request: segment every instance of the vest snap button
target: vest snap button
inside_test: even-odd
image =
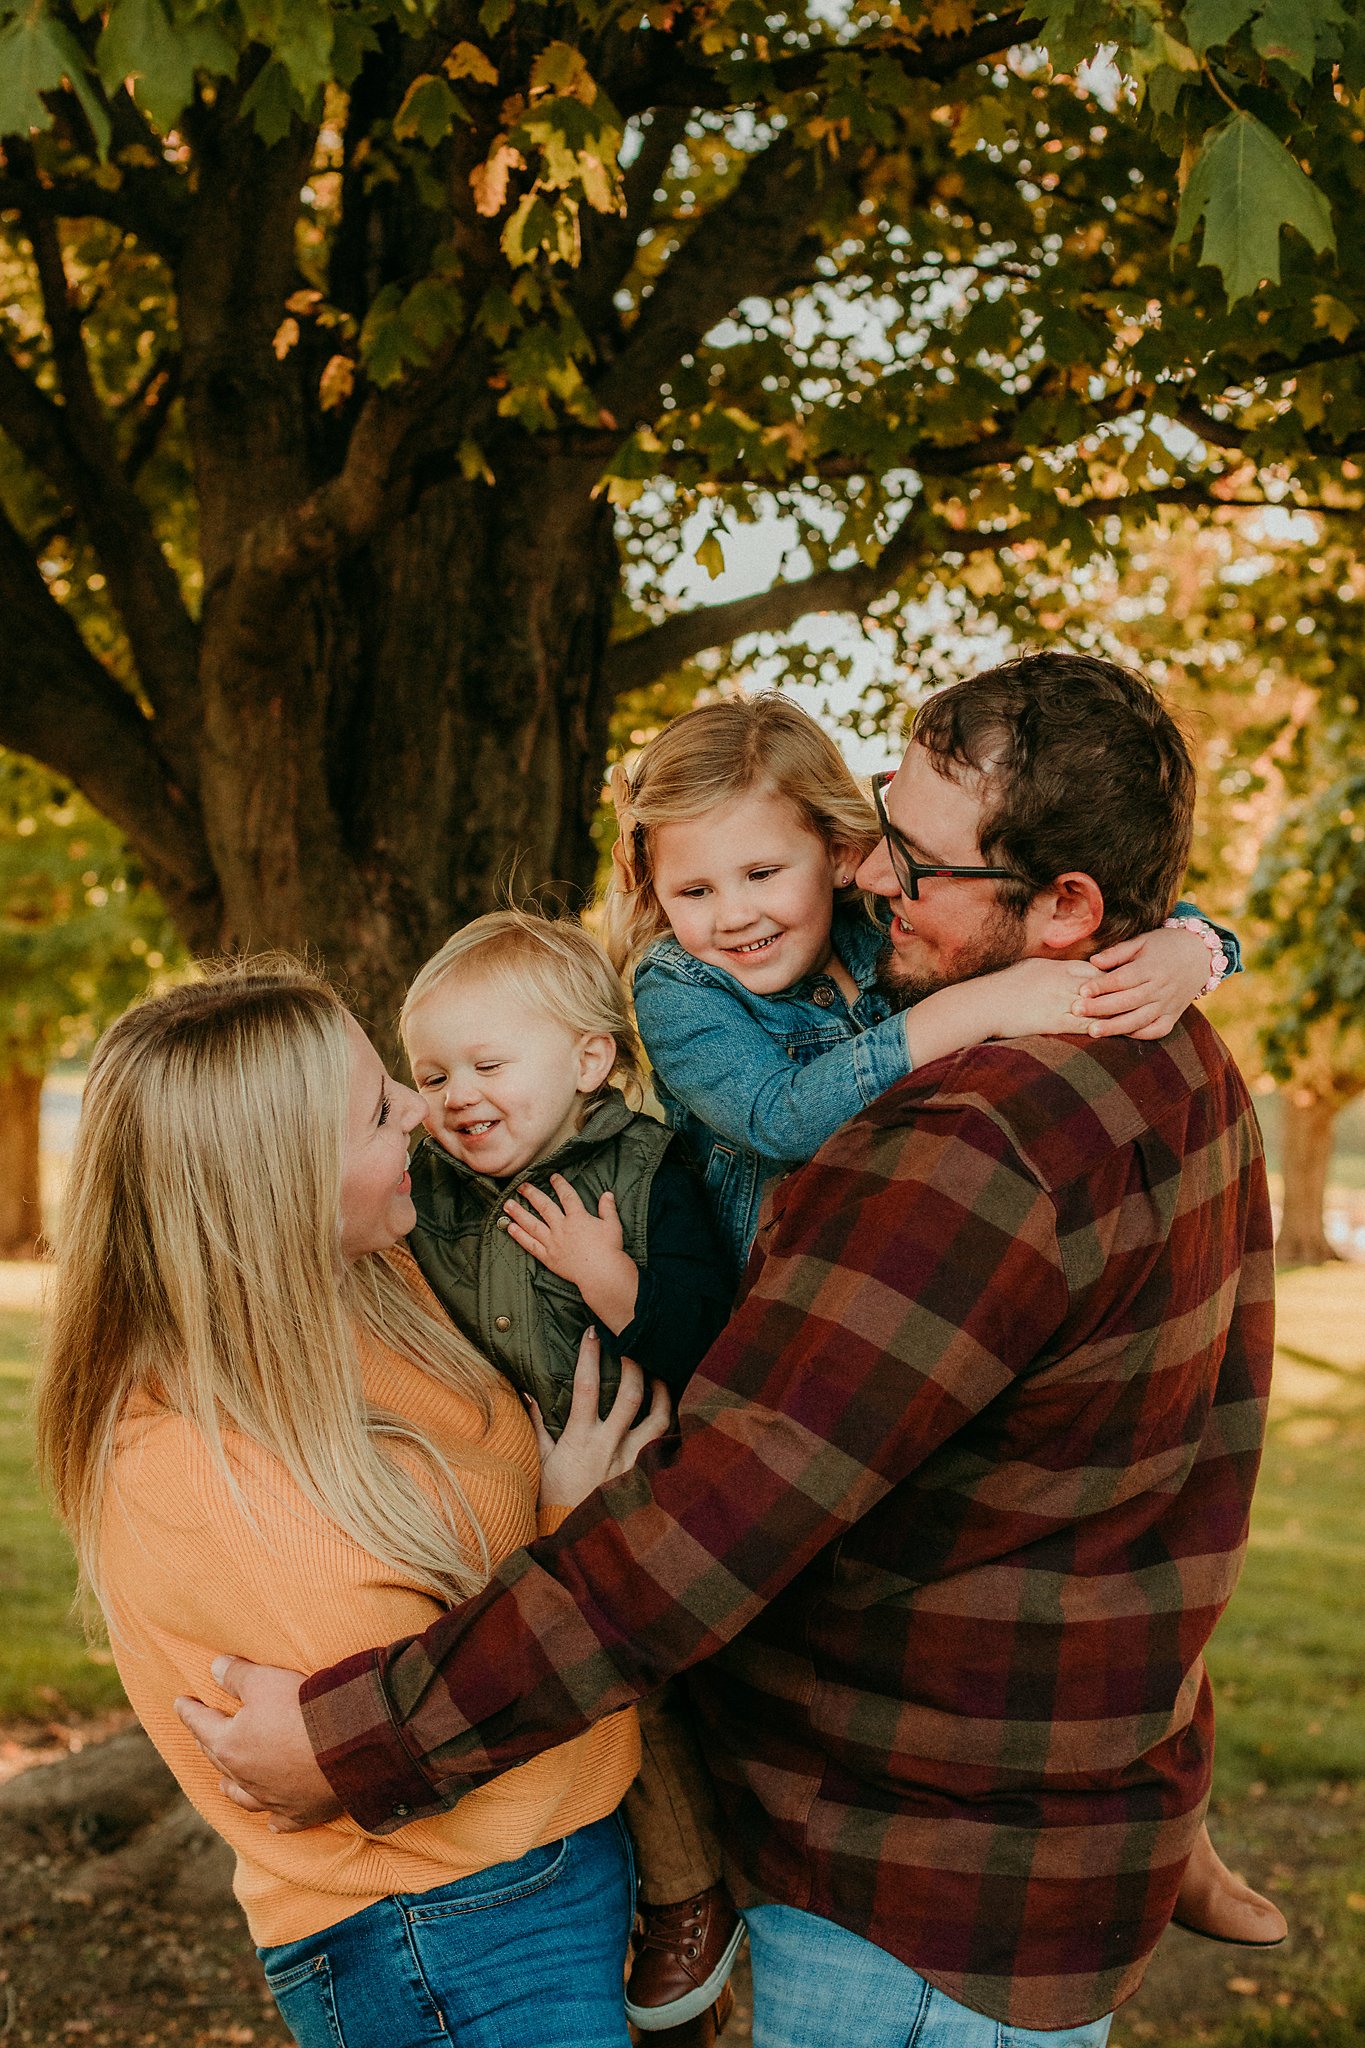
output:
[[[812,991],[812,999],[816,1005],[822,1008],[827,1008],[833,1005],[836,1000],[836,992],[829,984],[821,984]]]
[[[511,1318],[506,1315],[498,1315],[494,1320],[494,1328],[501,1333],[507,1332],[511,1326]]]

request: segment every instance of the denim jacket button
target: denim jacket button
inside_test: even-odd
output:
[[[834,1004],[837,998],[835,989],[828,984],[822,983],[812,991],[812,1001],[821,1008],[829,1008]]]

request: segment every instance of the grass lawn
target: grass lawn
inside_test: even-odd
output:
[[[1267,1956],[1217,1946],[1174,1931],[1164,1939],[1143,1989],[1115,2023],[1114,2048],[1206,2042],[1225,2048],[1359,2048],[1365,2037],[1365,1531],[1361,1479],[1365,1463],[1365,1265],[1303,1269],[1280,1277],[1280,1355],[1271,1424],[1245,1574],[1209,1653],[1220,1717],[1212,1834],[1228,1860],[1276,1895],[1292,1922],[1291,1943]],[[37,1318],[33,1311],[0,1311],[0,1721],[100,1711],[120,1701],[117,1678],[101,1652],[90,1653],[68,1611],[72,1579],[69,1551],[41,1500],[30,1466],[29,1397]],[[727,2031],[725,2048],[747,2037],[738,2025]]]
[[[47,1719],[58,1712],[92,1713],[122,1702],[122,1691],[106,1651],[87,1649],[79,1623],[69,1615],[74,1575],[69,1545],[44,1504],[32,1468],[31,1396],[33,1356],[37,1338],[36,1312],[0,1309],[0,1618],[0,1720]]]

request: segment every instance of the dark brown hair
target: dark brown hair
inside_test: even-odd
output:
[[[1022,879],[998,884],[1001,903],[1019,913],[1063,872],[1083,871],[1096,881],[1105,899],[1104,942],[1111,943],[1160,925],[1177,899],[1189,852],[1195,791],[1194,769],[1181,731],[1146,679],[1106,660],[1064,652],[1021,657],[937,692],[919,709],[910,737],[925,748],[941,773],[951,773],[955,764],[977,770],[986,780],[986,803],[979,834],[983,860],[1015,869]]]

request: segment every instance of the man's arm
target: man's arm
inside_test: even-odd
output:
[[[305,1681],[301,1697],[316,1758],[346,1809],[376,1834],[448,1806],[465,1790],[631,1702],[734,1637],[798,1572],[1044,1352],[1067,1310],[1052,1207],[991,1117],[963,1101],[937,1102],[932,1081],[915,1102],[897,1093],[844,1131],[779,1192],[765,1260],[746,1299],[700,1369],[681,1411],[681,1436],[584,1503],[556,1535],[506,1559],[483,1594],[443,1616],[421,1635],[348,1660]]]

